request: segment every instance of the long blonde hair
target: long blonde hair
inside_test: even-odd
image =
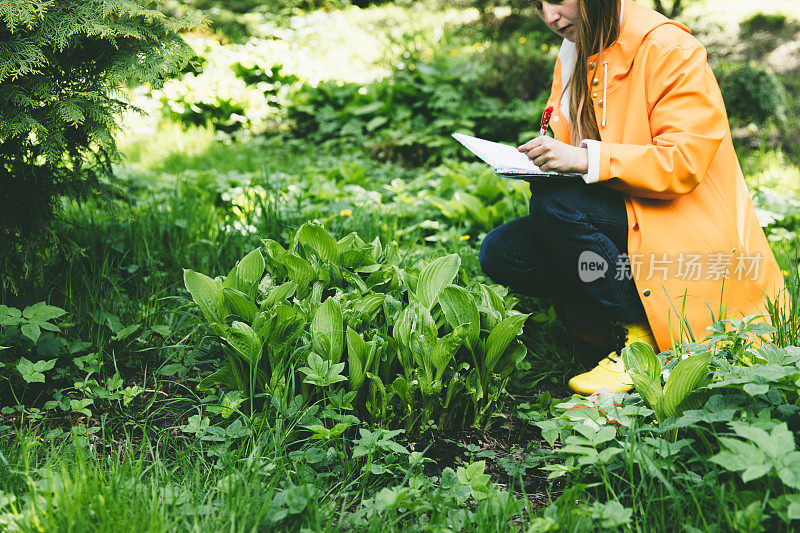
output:
[[[570,115],[573,121],[571,141],[574,146],[584,139],[592,139],[599,140],[599,129],[594,110],[594,105],[589,97],[589,76],[594,79],[601,63],[604,51],[618,38],[620,30],[620,0],[579,0],[579,14],[580,20],[576,30],[577,63],[570,82],[564,89],[570,91],[569,105]],[[593,54],[598,54],[593,70],[590,74],[586,67],[588,59]]]

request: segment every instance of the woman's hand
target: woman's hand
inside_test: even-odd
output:
[[[568,173],[579,173],[584,174],[588,172],[588,149],[573,146],[547,136],[539,136],[518,147],[519,152],[525,152],[539,168],[545,171],[552,171]]]

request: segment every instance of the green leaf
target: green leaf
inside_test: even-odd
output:
[[[501,376],[501,378],[505,378],[509,376],[527,356],[527,348],[519,339],[515,339],[503,354],[496,364],[493,371]]]
[[[349,381],[351,390],[355,391],[359,390],[366,377],[367,351],[367,344],[357,332],[348,327],[346,331]]]
[[[230,287],[224,287],[222,291],[225,302],[232,312],[238,318],[248,323],[252,323],[258,311],[258,307],[250,300],[244,292]]]
[[[308,366],[297,369],[307,375],[303,383],[313,384],[321,387],[325,387],[349,379],[340,374],[344,368],[345,364],[341,363],[333,364],[330,360],[324,359],[317,354],[313,352],[308,355],[307,362]]]
[[[21,334],[28,338],[35,343],[36,343],[41,333],[38,323],[24,323],[20,328]]]
[[[46,360],[48,361],[40,360],[35,362],[35,363],[23,357],[18,362],[16,366],[17,369],[27,383],[34,383],[32,382],[45,383],[45,377],[43,372],[50,370],[55,366],[56,359]]]
[[[136,323],[138,324],[133,324],[126,327],[117,332],[112,338],[113,341],[119,341],[124,340],[132,335],[137,332],[140,328],[140,324]]]
[[[22,318],[22,312],[18,309],[13,307],[9,307],[5,305],[0,305],[0,326],[11,326],[19,324],[23,322]]]
[[[224,367],[216,371],[202,380],[197,386],[198,390],[203,391],[207,391],[216,386],[220,385],[230,389],[235,389],[237,385],[233,375],[228,364],[227,363]]]
[[[249,253],[237,263],[226,278],[223,284],[223,288],[230,288],[239,291],[245,295],[245,298],[250,299],[255,296],[255,290],[263,275],[265,267],[265,261],[259,247]]]
[[[287,268],[290,279],[296,284],[299,298],[304,298],[310,293],[312,283],[317,277],[313,267],[304,259],[293,253],[287,252],[283,259],[283,265]]]
[[[450,285],[443,288],[439,294],[439,302],[446,319],[453,329],[461,325],[466,325],[467,329],[466,342],[471,351],[477,347],[480,333],[480,316],[478,308],[473,295],[464,288],[454,285]]]
[[[328,298],[319,306],[314,314],[311,325],[312,343],[313,350],[318,353],[324,355],[331,361],[337,363],[341,360],[343,349],[344,336],[342,311],[338,300],[332,298]]]
[[[432,351],[430,359],[436,371],[435,380],[441,380],[445,370],[463,344],[465,338],[467,333],[467,327],[462,325],[457,327],[450,333],[438,339]]]
[[[337,242],[318,222],[307,222],[301,226],[296,235],[297,241],[301,243],[304,247],[312,249],[320,259],[334,263],[338,263],[339,255]]]
[[[70,400],[70,409],[75,412],[79,412],[87,416],[91,416],[91,412],[88,408],[89,405],[93,404],[93,399],[83,399],[81,400],[74,399]]]
[[[682,411],[681,404],[698,385],[708,376],[711,352],[708,351],[692,355],[680,361],[672,370],[664,386],[663,412],[668,417],[680,415]]]
[[[648,405],[654,411],[659,422],[665,418],[663,408],[664,394],[660,382],[660,378],[656,379],[639,369],[630,369],[628,373],[636,389]]]
[[[184,282],[187,289],[191,295],[194,302],[200,309],[205,318],[210,322],[217,325],[217,329],[224,327],[224,323],[222,313],[222,308],[223,296],[221,283],[203,274],[192,271],[184,268]]]
[[[410,408],[414,404],[413,399],[413,387],[405,377],[400,376],[396,378],[392,384],[392,388],[406,405]]]
[[[226,340],[230,346],[234,349],[237,354],[254,367],[257,366],[262,354],[262,344],[259,338],[250,326],[242,322],[234,321],[227,336]]]
[[[492,372],[497,362],[511,343],[521,332],[525,322],[530,314],[517,314],[509,316],[494,327],[490,333],[486,345],[486,350],[485,367],[487,371]]]
[[[417,282],[416,291],[416,295],[421,304],[430,310],[436,302],[440,291],[444,287],[451,284],[455,278],[461,265],[460,257],[456,254],[452,254],[436,259],[427,264],[421,271]]]
[[[38,302],[32,306],[26,307],[22,313],[23,317],[29,320],[41,321],[43,322],[53,320],[62,316],[66,313],[66,311],[58,307],[48,305],[44,302]]]
[[[650,344],[642,342],[634,342],[623,348],[621,354],[626,370],[637,370],[648,376],[654,381],[660,384],[661,376],[661,363]]]
[[[266,309],[270,309],[276,306],[278,302],[285,300],[293,295],[297,289],[297,284],[291,281],[285,283],[272,288],[271,289],[262,303],[262,308]]]

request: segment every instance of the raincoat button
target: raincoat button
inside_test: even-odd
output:
[[[650,289],[644,289],[643,294],[646,297],[648,297],[651,293]]]
[[[594,62],[590,62],[588,66],[589,69],[594,69],[596,65],[595,64]]]
[[[602,108],[603,107],[605,102],[604,101],[603,99],[602,99],[598,101],[598,106]]]
[[[736,252],[736,248],[734,247],[733,249],[732,247],[731,254],[735,254]]]
[[[599,85],[599,81],[601,81],[597,78],[594,78],[592,81],[592,85],[595,86]]]
[[[597,98],[598,94],[596,93],[592,93],[592,98]]]
[[[639,230],[639,226],[638,222],[634,222],[633,226],[632,224],[632,228],[634,231],[638,231]]]

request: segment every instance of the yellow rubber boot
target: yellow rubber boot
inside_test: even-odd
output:
[[[644,342],[649,344],[657,351],[656,343],[648,323],[644,322],[633,324],[621,324],[625,331],[625,338],[619,349],[612,352],[599,362],[596,367],[589,371],[578,375],[569,380],[568,387],[579,394],[590,395],[602,390],[627,392],[633,388],[633,384],[625,369],[621,356],[621,348],[633,342]]]

